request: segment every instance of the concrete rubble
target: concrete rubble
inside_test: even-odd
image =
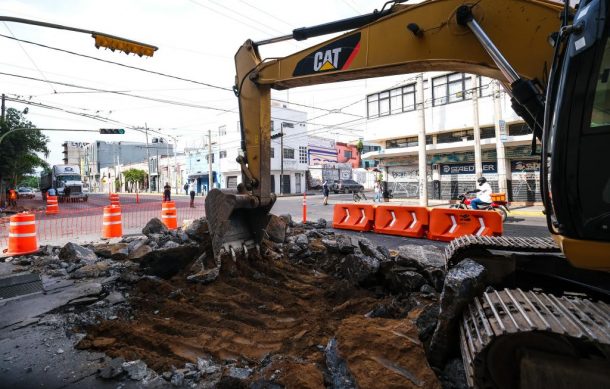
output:
[[[467,300],[482,289],[485,275],[480,266],[469,260],[445,273],[443,250],[435,246],[402,245],[395,253],[374,244],[364,237],[344,234],[329,228],[325,220],[296,224],[289,215],[271,216],[261,248],[261,258],[239,259],[230,269],[213,257],[206,219],[194,220],[176,231],[168,230],[158,218],[150,220],[139,235],[127,237],[119,241],[80,245],[69,243],[62,247],[44,246],[38,254],[11,258],[12,272],[34,272],[40,274],[46,289],[45,302],[25,310],[7,301],[2,307],[12,318],[0,320],[1,331],[27,325],[51,325],[77,335],[71,340],[74,352],[105,353],[96,363],[95,379],[120,383],[129,387],[133,381],[151,387],[248,387],[252,388],[315,387],[345,388],[368,387],[372,375],[376,387],[461,388],[464,381],[460,359],[445,360],[449,354],[447,345],[456,340],[451,328]]]

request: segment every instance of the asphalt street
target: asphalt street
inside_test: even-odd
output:
[[[88,202],[60,203],[60,215],[50,215],[38,214],[39,224],[39,240],[41,244],[53,242],[57,243],[72,240],[79,242],[99,239],[100,235],[102,207],[110,204],[108,194],[90,194]],[[162,194],[120,194],[124,234],[139,233],[150,218],[160,217]],[[544,218],[537,215],[537,211],[531,213],[520,211],[509,217],[504,224],[504,236],[541,237],[549,236]],[[314,221],[322,218],[332,223],[334,204],[352,202],[354,197],[350,194],[331,194],[329,204],[323,206],[321,194],[307,195],[307,220]],[[197,196],[195,200],[196,208],[189,208],[190,198],[184,194],[172,194],[172,198],[176,203],[179,226],[185,220],[205,216],[204,202],[206,197]],[[271,212],[277,215],[291,214],[295,221],[301,221],[303,213],[303,196],[288,196],[278,198]],[[423,244],[422,240],[370,233],[351,232],[342,229],[343,233],[365,235],[374,242],[390,248],[395,248],[404,244]],[[45,207],[38,193],[36,199],[20,201],[20,205],[28,206],[34,209]],[[373,204],[371,195],[363,203]],[[444,244],[425,240],[425,244]],[[4,234],[0,233],[0,240],[2,240]]]
[[[518,216],[509,216],[504,224],[504,235],[508,236],[523,237],[545,237],[549,236],[546,224],[545,218],[538,216],[521,216],[523,212]],[[307,219],[311,221],[315,221],[322,218],[330,222],[332,221],[334,204],[352,202],[354,197],[350,194],[331,194],[328,206],[323,205],[321,195],[313,195],[307,196]],[[353,234],[360,236],[365,236],[376,244],[385,246],[392,249],[405,244],[431,244],[442,246],[446,243],[432,241],[377,234],[370,232],[363,233],[345,230],[341,230],[342,233]],[[279,197],[271,211],[271,212],[277,215],[290,213],[295,221],[302,221],[302,206],[303,198],[299,196]],[[362,202],[372,204],[371,196],[367,196],[368,200]],[[533,215],[537,213],[532,212]]]

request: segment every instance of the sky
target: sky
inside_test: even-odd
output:
[[[146,126],[151,130],[150,137],[166,134],[179,148],[202,146],[207,131],[223,124],[237,123],[237,99],[231,91],[235,78],[233,55],[248,38],[255,41],[289,34],[293,29],[369,13],[383,6],[384,1],[358,0],[259,1],[244,0],[4,0],[0,4],[0,15],[35,20],[106,33],[154,45],[159,48],[152,58],[142,57],[95,48],[91,35],[11,22],[0,22],[0,92],[7,96],[7,107],[22,110],[28,107],[27,117],[37,128],[88,130],[103,128],[126,128],[126,135],[102,135],[92,132],[44,131],[50,139],[51,154],[47,160],[51,165],[61,163],[63,141],[89,142],[95,140],[120,141],[145,141],[145,133],[129,128]],[[371,80],[340,83],[292,89],[288,91],[272,91],[272,97],[302,105],[290,107],[307,112],[310,118],[326,114],[308,125],[307,130],[312,134],[350,140],[363,136],[367,120],[340,125],[355,118],[352,114],[365,115],[364,99]],[[326,36],[301,42],[291,41],[260,47],[262,57],[285,56],[330,38]],[[88,56],[187,79],[196,82],[187,82],[84,57]],[[380,90],[396,83],[395,79],[378,80]],[[331,110],[349,105],[342,113],[327,114]],[[334,124],[340,129],[323,128]],[[69,54],[49,47],[77,53]]]

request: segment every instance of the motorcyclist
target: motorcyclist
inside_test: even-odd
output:
[[[485,177],[480,177],[477,179],[478,185],[478,189],[474,191],[477,193],[477,198],[473,199],[470,204],[472,208],[476,210],[479,209],[478,206],[484,203],[491,203],[491,199],[492,189],[490,185],[487,181]]]

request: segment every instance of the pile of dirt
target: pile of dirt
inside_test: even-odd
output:
[[[441,385],[427,362],[416,321],[420,315],[408,315],[408,310],[399,315],[378,315],[379,308],[396,306],[396,296],[331,276],[312,266],[289,260],[287,254],[261,257],[242,258],[235,264],[224,264],[217,279],[208,284],[194,283],[187,280],[190,270],[185,270],[166,280],[152,276],[142,277],[129,292],[130,311],[123,317],[86,328],[87,334],[78,347],[102,351],[110,356],[127,360],[141,360],[173,384],[176,375],[192,377],[190,383],[198,387],[286,387],[290,388],[359,387],[437,388]],[[311,239],[312,246],[320,243],[319,239]],[[425,303],[427,297],[417,296]]]
[[[330,339],[336,337],[341,356],[348,362],[358,384],[363,387],[438,387],[438,382],[427,364],[415,324],[408,319],[395,320],[364,317],[375,305],[389,303],[388,297],[377,298],[371,291],[348,286],[340,280],[290,263],[262,259],[241,261],[237,277],[223,274],[213,283],[208,285],[188,283],[182,273],[167,281],[149,277],[138,282],[131,298],[133,320],[126,318],[105,322],[88,330],[88,335],[79,346],[100,350],[114,357],[122,357],[128,360],[141,359],[156,371],[166,371],[189,362],[195,363],[200,356],[210,356],[223,364],[253,369],[254,373],[247,380],[253,382],[261,379],[289,387],[323,387],[327,373],[324,351]],[[368,385],[372,378],[378,385]]]

